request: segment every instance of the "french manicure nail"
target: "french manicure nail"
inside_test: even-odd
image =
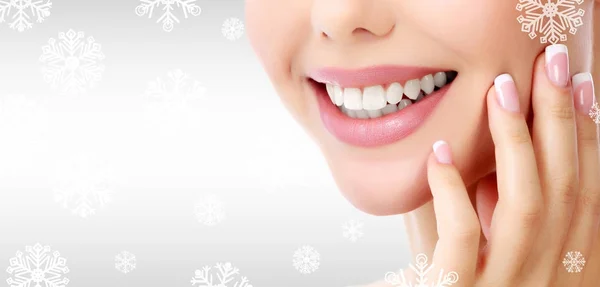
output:
[[[497,77],[494,82],[495,87],[496,91],[496,96],[499,103],[503,108],[509,111],[514,112],[520,112],[520,106],[518,92],[516,86],[512,77],[508,74],[504,74]]]
[[[556,86],[561,87],[565,87],[568,85],[569,71],[569,64],[568,49],[566,45],[562,44],[555,44],[549,46],[545,48],[546,70],[547,74],[551,82],[553,82]]]
[[[444,141],[438,141],[433,144],[433,147],[434,153],[438,162],[446,164],[452,164],[452,160],[451,151],[449,145]]]
[[[581,73],[576,75],[572,77],[573,89],[574,103],[577,110],[585,115],[589,114],[592,108],[593,104],[595,100],[593,79],[591,73]]]

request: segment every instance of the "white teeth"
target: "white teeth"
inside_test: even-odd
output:
[[[383,114],[383,113],[382,109],[377,109],[379,110],[367,110],[367,112],[370,118],[377,118],[382,116]]]
[[[387,90],[386,94],[386,98],[387,102],[394,105],[398,103],[399,103],[402,98],[404,91],[404,89],[401,84],[395,82],[390,85]]]
[[[382,110],[383,115],[385,115],[393,113],[397,111],[398,111],[398,106],[395,104],[387,104]]]
[[[433,75],[430,74],[423,77],[420,82],[421,90],[425,92],[425,94],[429,95],[430,94],[434,91],[434,87],[435,88]]]
[[[350,110],[362,110],[362,94],[361,89],[357,88],[345,88],[343,92],[343,103],[346,108]]]
[[[364,119],[368,119],[369,117],[369,115],[366,110],[364,110],[360,109],[362,110],[357,110],[355,111],[356,113],[357,118]]]
[[[420,80],[416,79],[406,82],[406,83],[404,87],[404,94],[409,98],[413,100],[416,100],[421,89],[420,84]]]
[[[342,88],[339,86],[334,86],[333,92],[334,96],[334,103],[338,106],[342,106],[344,102],[344,97]]]
[[[367,87],[364,89],[363,96],[362,109],[367,110],[379,110],[383,108],[387,103],[386,96],[386,92],[382,85]]]
[[[413,103],[411,101],[407,99],[404,99],[400,101],[398,105],[398,110],[401,110],[408,106],[409,106]]]
[[[447,82],[447,77],[445,72],[439,72],[434,75],[434,84],[439,88],[443,87]]]
[[[328,83],[327,85],[326,83],[326,89],[329,96],[332,102],[335,103],[334,91],[335,87],[334,85]]]

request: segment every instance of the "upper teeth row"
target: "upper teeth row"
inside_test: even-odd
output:
[[[349,110],[378,110],[384,108],[388,103],[394,105],[398,104],[402,99],[405,94],[409,99],[416,100],[422,98],[421,89],[427,95],[432,93],[436,86],[440,88],[447,84],[447,76],[445,72],[437,72],[439,73],[427,75],[420,79],[415,79],[407,81],[403,86],[397,82],[392,83],[385,89],[383,85],[365,87],[364,89],[356,88],[343,88],[339,86],[331,84],[326,84],[326,88],[332,102],[338,106],[343,106]]]

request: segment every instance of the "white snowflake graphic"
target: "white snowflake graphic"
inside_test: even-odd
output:
[[[313,247],[305,245],[296,250],[293,255],[293,266],[302,274],[309,274],[317,271],[320,265],[320,254]]]
[[[214,195],[209,194],[197,201],[194,207],[194,213],[198,221],[203,224],[207,226],[214,226],[218,224],[223,221],[226,217],[225,213],[224,206],[221,200]]]
[[[522,25],[521,30],[527,33],[531,39],[535,39],[539,33],[544,35],[540,37],[540,43],[550,43],[555,44],[560,41],[567,41],[566,31],[572,34],[576,34],[577,30],[583,23],[583,16],[586,12],[582,9],[576,9],[576,4],[582,4],[585,0],[549,0],[545,3],[541,0],[519,0],[520,4],[517,4],[516,9],[525,13],[517,18],[518,22]]]
[[[578,251],[568,251],[563,261],[563,264],[569,273],[577,273],[581,272],[585,264],[585,260],[582,254]]]
[[[247,278],[243,276],[239,276],[239,269],[233,266],[228,262],[226,263],[217,263],[214,267],[214,269],[208,266],[203,267],[201,270],[196,270],[195,275],[192,279],[191,282],[193,286],[202,287],[252,287]]]
[[[600,124],[600,107],[598,103],[599,102],[595,102],[592,107],[591,111],[590,111],[589,115],[593,120],[596,124]]]
[[[168,71],[166,77],[157,77],[156,80],[149,81],[145,92],[148,97],[155,100],[160,100],[168,102],[185,102],[189,96],[202,96],[206,93],[206,89],[202,83],[196,80],[189,74],[184,72],[180,69],[176,69],[174,70]]]
[[[240,19],[236,18],[229,18],[224,21],[224,22],[222,26],[222,33],[226,39],[231,40],[229,41],[234,41],[240,38],[241,38],[244,33],[245,28],[243,23]]]
[[[355,242],[365,234],[362,230],[364,226],[362,222],[354,220],[349,220],[342,225],[343,233],[343,237],[351,241],[351,242]]]
[[[109,186],[110,174],[108,170],[99,161],[90,155],[79,155],[73,159],[62,161],[55,168],[55,173],[54,200],[64,208],[68,209],[74,214],[83,218],[87,218],[95,213],[98,208],[102,208],[112,201],[113,192]]]
[[[184,16],[187,20],[189,14],[193,16],[197,16],[201,14],[201,9],[198,5],[194,3],[197,0],[140,0],[141,4],[136,7],[135,12],[138,16],[143,16],[147,14],[148,18],[152,18],[152,16],[154,9],[163,6],[162,10],[164,11],[157,21],[157,23],[162,21],[164,31],[169,32],[173,30],[175,23],[180,23],[180,20],[175,16],[174,12],[175,8],[181,8]]]
[[[58,39],[50,38],[47,45],[42,46],[43,52],[39,60],[46,65],[42,68],[44,79],[47,83],[51,84],[52,88],[59,89],[61,93],[68,93],[70,94],[83,93],[92,88],[101,80],[105,67],[101,62],[105,57],[101,50],[101,45],[91,36],[86,39],[84,32],[76,32],[71,29],[67,32],[59,32]]]
[[[399,273],[391,272],[385,273],[385,281],[395,286],[404,287],[445,287],[450,286],[459,281],[459,277],[457,272],[450,272],[445,274],[443,269],[440,270],[436,281],[428,282],[429,278],[427,276],[434,266],[433,263],[429,266],[427,256],[424,254],[418,254],[416,257],[416,265],[409,264],[409,267],[414,271],[417,276],[416,279],[417,283],[407,282],[403,269]]]
[[[63,276],[70,270],[66,265],[66,259],[60,256],[58,251],[53,252],[49,246],[42,246],[39,242],[32,246],[25,246],[26,255],[19,250],[14,257],[9,260],[10,264],[6,271],[12,276],[5,281],[12,287],[64,287],[69,283],[69,279]]]
[[[136,257],[131,253],[127,251],[123,251],[121,252],[115,256],[115,268],[123,273],[128,273],[132,271],[136,268]]]
[[[13,21],[9,23],[9,28],[22,32],[33,27],[33,23],[32,18],[37,18],[34,20],[41,24],[50,14],[50,10],[52,7],[52,2],[49,0],[40,0],[36,1],[32,0],[0,0],[0,23],[5,22],[7,16]]]

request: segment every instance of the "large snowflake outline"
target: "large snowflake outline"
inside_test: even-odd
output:
[[[305,245],[298,249],[294,252],[292,261],[294,268],[302,274],[310,274],[318,270],[320,266],[320,253],[311,246]]]
[[[231,282],[238,277],[239,273],[239,269],[235,267],[229,262],[225,263],[216,263],[213,270],[210,266],[205,266],[201,269],[196,270],[194,276],[191,281],[192,285],[201,284],[196,287],[253,287],[249,282],[248,278],[244,276],[239,276],[240,278],[234,282]],[[218,280],[218,282],[214,281]]]
[[[417,276],[416,283],[407,282],[404,270],[400,270],[400,273],[390,272],[385,273],[385,281],[395,286],[402,287],[445,287],[450,286],[459,281],[459,276],[457,272],[451,271],[453,272],[444,273],[444,269],[440,269],[440,271],[437,280],[432,282],[428,282],[429,278],[427,276],[434,266],[434,264],[428,264],[428,260],[426,254],[418,254],[415,261],[415,265],[409,263],[409,266]]]
[[[589,115],[596,124],[600,124],[600,105],[596,101],[593,105],[591,111],[590,109]]]
[[[42,23],[46,17],[50,16],[50,9],[52,8],[52,4],[51,0],[41,0],[37,1],[29,0],[0,0],[0,23],[6,22],[6,16],[11,17],[13,21],[9,23],[9,28],[22,32],[33,27],[33,22],[31,18],[36,17],[35,22]],[[30,9],[30,14],[26,13]],[[11,14],[14,8],[14,14]]]
[[[586,12],[582,9],[576,9],[576,4],[582,4],[585,0],[549,0],[545,3],[542,3],[543,0],[519,0],[519,4],[515,7],[519,11],[525,10],[525,14],[521,15],[517,18],[518,22],[522,24],[521,30],[527,33],[531,39],[535,39],[539,33],[544,34],[540,38],[541,44],[550,43],[555,44],[560,41],[567,41],[566,31],[574,35],[583,23],[583,16]]]
[[[578,273],[582,271],[584,266],[586,262],[581,252],[577,251],[568,251],[563,260],[563,264],[569,273]]]
[[[226,219],[226,215],[224,205],[222,201],[216,196],[212,194],[208,194],[202,198],[197,201],[194,205],[194,213],[197,221],[205,225],[210,227],[215,226],[221,222]]]
[[[202,9],[195,3],[198,0],[140,0],[141,4],[136,7],[135,11],[136,15],[141,16],[148,14],[148,18],[151,18],[155,8],[157,8],[162,5],[164,13],[158,18],[157,23],[162,22],[164,31],[169,32],[173,30],[175,23],[180,23],[180,20],[175,15],[173,11],[175,9],[173,5],[175,5],[183,11],[184,16],[187,20],[189,14],[193,16],[197,16],[201,14]]]
[[[58,251],[53,252],[49,246],[42,246],[39,242],[32,246],[26,246],[25,250],[27,254],[24,254],[21,250],[17,251],[16,256],[9,260],[10,265],[7,269],[8,273],[15,276],[8,278],[6,282],[12,287],[41,287],[40,283],[44,283],[45,287],[64,287],[69,283],[69,279],[63,275],[69,273],[69,269],[66,265],[66,259],[60,256]]]
[[[90,35],[86,40],[84,32],[76,32],[71,28],[67,33],[59,32],[58,39],[50,38],[47,45],[42,46],[43,52],[39,60],[46,65],[42,68],[45,82],[51,84],[52,88],[59,89],[61,93],[82,93],[94,87],[102,78],[102,74],[106,67],[100,62],[106,58],[101,49],[101,45],[94,40]]]
[[[357,242],[364,234],[363,229],[364,225],[365,224],[361,222],[356,220],[350,220],[342,224],[343,233],[343,237],[347,239],[352,242]]]
[[[121,252],[115,256],[115,268],[119,271],[125,274],[126,274],[132,271],[136,268],[137,264],[135,255],[127,251],[123,251]]]

